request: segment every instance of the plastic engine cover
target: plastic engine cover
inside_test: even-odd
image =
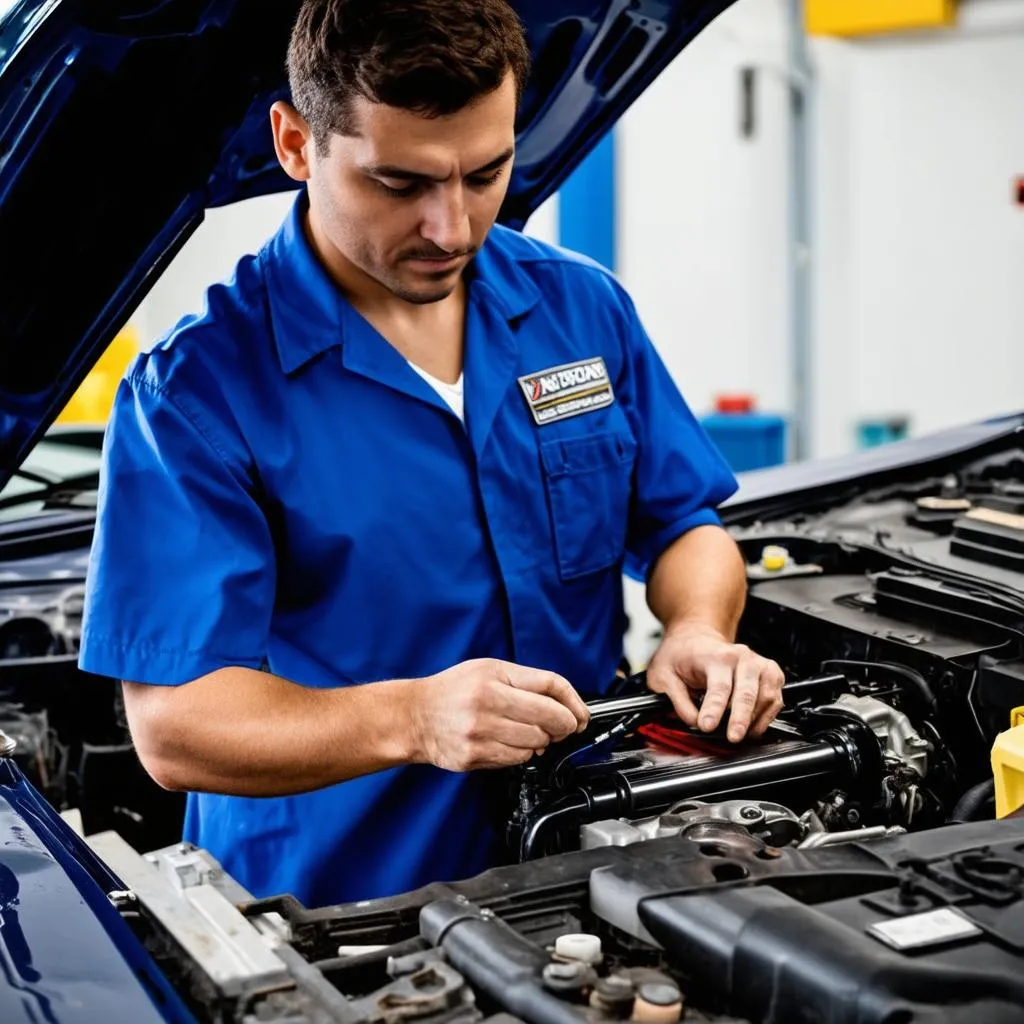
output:
[[[653,939],[688,977],[690,1003],[715,1006],[759,1024],[922,1024],[939,1021],[972,1024],[1024,1024],[1024,819],[1011,822],[968,824],[875,842],[811,851],[767,851],[759,841],[698,842],[696,857],[652,857],[653,844],[643,844],[645,857],[627,856],[591,876],[591,905],[597,914],[620,928]],[[719,884],[707,885],[709,872]]]

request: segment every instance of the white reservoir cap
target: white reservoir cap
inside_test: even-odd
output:
[[[598,964],[602,958],[602,946],[600,937],[594,934],[582,933],[569,933],[559,936],[556,940],[554,949],[556,956],[577,960],[591,964]]]

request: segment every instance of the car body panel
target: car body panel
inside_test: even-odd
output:
[[[143,1024],[168,1021],[183,1022],[194,1020],[108,898],[108,893],[124,888],[32,788],[11,761],[0,761],[0,977],[0,1019],[7,1024],[102,1024],[117,1020]]]
[[[740,489],[723,505],[723,520],[729,524],[749,521],[784,499],[789,504],[832,500],[851,483],[864,490],[881,484],[906,471],[942,473],[950,460],[982,454],[991,447],[1000,447],[1024,431],[1024,413],[973,424],[969,424],[833,458],[794,463],[739,474]]]

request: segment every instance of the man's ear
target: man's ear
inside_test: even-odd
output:
[[[283,101],[276,101],[269,110],[276,154],[280,164],[287,175],[297,181],[306,181],[310,179],[315,145],[311,130],[304,118],[289,104]]]

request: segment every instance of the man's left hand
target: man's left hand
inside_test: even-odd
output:
[[[717,727],[727,708],[731,708],[727,736],[731,742],[738,742],[746,736],[755,737],[762,735],[783,706],[782,689],[785,677],[775,662],[760,656],[744,645],[733,643],[712,627],[701,624],[686,624],[669,629],[647,668],[647,682],[650,690],[668,695],[677,714],[688,725],[709,732]],[[691,691],[706,691],[699,712]]]

